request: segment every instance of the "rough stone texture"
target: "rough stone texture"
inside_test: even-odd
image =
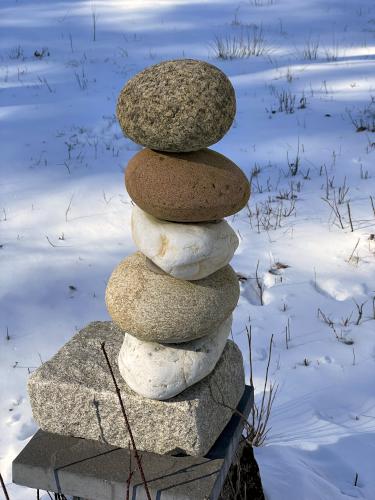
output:
[[[169,275],[161,275],[150,270],[146,263],[146,258],[142,253],[138,252],[123,260],[114,270],[109,280],[106,291],[106,303],[108,311],[113,321],[125,331],[142,340],[170,343],[186,342],[212,333],[233,312],[239,298],[240,289],[237,276],[229,265],[224,267],[202,280],[188,281],[177,279]]]
[[[124,133],[137,143],[152,149],[175,152],[195,151],[218,142],[225,134],[232,124],[236,110],[235,92],[232,85],[224,73],[216,67],[203,61],[184,59],[163,62],[147,68],[133,77],[122,90],[119,96],[117,107],[117,116]]]
[[[129,438],[110,374],[100,346],[104,341],[121,393],[138,449],[163,454],[172,454],[180,451],[196,456],[206,454],[231,418],[233,412],[227,408],[236,408],[244,391],[244,374],[241,351],[229,340],[214,371],[207,377],[169,401],[159,401],[147,399],[134,393],[121,378],[117,364],[117,358],[123,339],[123,334],[110,322],[94,322],[79,332],[49,361],[45,363],[30,376],[28,387],[34,419],[44,431],[102,441],[115,446],[128,447]]]
[[[231,329],[232,321],[232,315],[210,335],[182,344],[164,344],[143,341],[126,333],[119,355],[118,362],[120,372],[123,378],[132,390],[145,397],[160,400],[165,400],[173,397],[204,378],[214,369],[223,351]]]
[[[157,218],[177,222],[200,222],[218,220],[233,214],[242,209],[249,200],[250,192],[250,185],[242,170],[226,157],[210,149],[203,149],[199,151],[184,154],[159,152],[145,149],[136,154],[129,162],[125,172],[125,184],[131,198],[141,209]]]
[[[32,488],[73,495],[75,499],[124,500],[127,487],[128,474],[123,472],[134,466],[134,457],[131,450],[124,448],[118,448],[96,441],[59,435],[39,430],[15,459],[12,465],[12,479],[14,483]],[[242,420],[236,412],[213,446],[205,457],[177,456],[160,455],[148,452],[142,452],[142,462],[152,500],[200,500],[205,499],[218,500],[226,475],[235,455],[244,425]],[[135,500],[147,500],[138,468],[135,466],[130,485],[130,499]],[[247,385],[236,409],[247,418],[253,403],[253,390]]]
[[[192,280],[202,279],[215,272],[229,263],[239,243],[237,235],[227,222],[222,220],[217,223],[210,222],[206,223],[184,224],[160,220],[146,213],[138,207],[134,206],[132,212],[131,226],[133,239],[139,250],[165,272],[179,279]]]

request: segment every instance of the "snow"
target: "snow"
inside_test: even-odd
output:
[[[371,0],[325,1],[318,0],[190,1],[160,1],[130,0],[92,1],[2,0],[0,8],[0,131],[1,143],[0,168],[0,298],[0,468],[12,500],[35,498],[33,491],[11,484],[11,463],[36,430],[27,396],[27,375],[52,355],[80,328],[93,320],[109,320],[104,303],[105,284],[115,264],[135,250],[130,234],[130,200],[123,185],[123,168],[139,147],[123,136],[114,116],[117,94],[128,79],[145,67],[166,59],[188,57],[203,59],[220,67],[230,78],[236,90],[238,110],[233,128],[212,148],[231,158],[250,176],[253,171],[251,206],[229,220],[242,240],[231,264],[242,277],[241,296],[234,318],[233,337],[242,349],[248,376],[249,363],[245,325],[252,325],[254,377],[258,402],[262,394],[270,335],[275,334],[269,378],[279,386],[270,420],[270,431],[264,446],[254,449],[268,500],[375,498],[375,327],[373,301],[375,294],[375,216],[369,196],[374,195],[375,134],[369,131],[357,132],[350,118],[364,117],[375,93],[375,5]],[[263,56],[229,60],[214,58],[214,37],[240,37],[255,25],[262,26],[267,50]],[[284,90],[296,96],[294,113],[278,112],[278,93]],[[344,230],[324,198],[338,196],[349,189],[339,207]],[[254,274],[259,261],[258,275],[264,289],[262,306]],[[318,46],[316,59],[304,59],[304,50]],[[294,163],[298,154],[300,163],[295,177],[287,163]],[[291,340],[286,344],[284,331],[289,319]],[[346,201],[350,202],[353,228],[351,232]],[[297,109],[304,96],[307,108]],[[44,52],[43,57],[34,57],[34,51]],[[278,270],[276,262],[290,266]]]

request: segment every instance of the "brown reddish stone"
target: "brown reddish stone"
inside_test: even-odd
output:
[[[129,161],[125,174],[125,183],[130,196],[138,206],[148,213],[160,219],[179,222],[193,222],[210,221],[224,218],[237,212],[245,206],[250,196],[250,185],[242,170],[226,157],[210,149],[205,149],[188,153],[169,153],[144,149],[138,153]]]

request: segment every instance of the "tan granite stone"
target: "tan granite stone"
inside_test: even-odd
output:
[[[238,278],[229,264],[209,276],[200,280],[190,281],[181,280],[169,275],[163,275],[153,272],[146,263],[146,258],[142,253],[138,252],[123,260],[114,270],[109,280],[106,291],[106,303],[109,314],[115,323],[126,332],[142,340],[170,343],[177,343],[192,340],[212,333],[232,312],[236,306],[240,292]]]

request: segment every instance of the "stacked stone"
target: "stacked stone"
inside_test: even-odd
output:
[[[134,204],[132,211],[132,237],[139,251],[122,261],[111,275],[106,292],[106,304],[114,323],[126,333],[118,360],[119,370],[127,385],[140,396],[156,400],[169,400],[199,381],[205,381],[229,350],[235,348],[228,339],[232,323],[232,313],[240,296],[238,278],[229,263],[238,245],[237,235],[224,219],[242,209],[249,199],[250,187],[245,175],[231,160],[207,147],[221,139],[232,125],[236,109],[234,89],[225,74],[215,67],[204,62],[186,59],[165,62],[149,67],[130,80],[120,93],[117,109],[118,119],[125,134],[137,143],[145,147],[130,160],[125,173],[126,188]],[[223,380],[231,389],[237,405],[244,388],[242,357],[237,355],[235,362],[241,365],[239,378]]]
[[[146,147],[130,160],[125,176],[126,186],[135,204],[132,215],[132,234],[139,251],[124,260],[113,272],[106,291],[106,303],[113,322],[94,322],[75,334],[50,360],[42,364],[29,378],[28,389],[34,418],[44,431],[103,442],[124,448],[128,446],[129,440],[117,394],[101,348],[103,342],[120,389],[137,446],[141,450],[161,454],[183,453],[203,457],[219,437],[244,393],[245,385],[242,355],[235,343],[227,340],[239,294],[238,278],[229,264],[238,244],[237,236],[223,218],[239,211],[249,199],[249,183],[239,168],[226,157],[206,148],[222,138],[233,122],[235,111],[235,97],[232,85],[220,70],[206,63],[192,60],[176,60],[155,65],[136,75],[121,91],[117,110],[120,123],[127,136]]]

